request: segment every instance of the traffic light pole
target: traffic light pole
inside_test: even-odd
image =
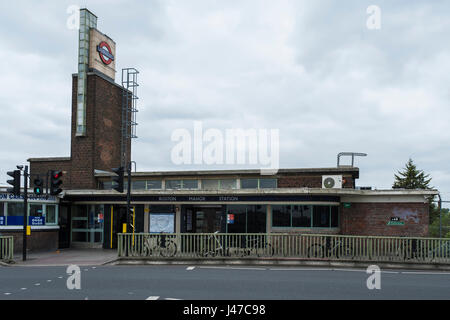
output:
[[[24,208],[23,227],[23,261],[26,261],[27,237],[27,229],[28,201],[28,166],[25,166],[24,173],[24,197],[23,195],[24,201]]]
[[[131,162],[129,162],[127,166],[127,181],[128,179],[127,188],[127,229],[127,233],[130,223],[130,210],[131,204],[130,206],[131,198]]]

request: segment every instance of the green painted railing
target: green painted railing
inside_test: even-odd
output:
[[[223,234],[219,233],[207,234],[184,233],[178,234],[154,234],[141,233],[137,234],[118,234],[118,257],[143,257],[160,259],[181,258],[293,258],[321,260],[356,261],[416,262],[429,263],[450,263],[450,239],[427,238],[391,237],[328,235],[294,234]]]
[[[11,260],[13,259],[14,245],[14,240],[13,236],[0,236],[0,261],[3,260],[7,260],[5,261]]]

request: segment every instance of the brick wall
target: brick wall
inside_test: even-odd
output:
[[[86,123],[86,136],[76,137],[77,75],[72,76],[72,111],[71,134],[71,155],[69,160],[61,161],[49,161],[50,159],[43,158],[30,160],[30,170],[32,174],[44,172],[51,169],[61,169],[68,172],[63,178],[62,189],[93,189],[97,188],[94,173],[94,169],[109,171],[112,168],[120,166],[121,131],[122,113],[122,90],[120,86],[114,84],[95,73],[90,73],[87,78]],[[127,161],[131,160],[131,139],[128,139]]]
[[[294,175],[290,176],[280,176],[278,179],[278,188],[300,188],[304,187],[311,188],[322,188],[322,175],[317,176]],[[354,181],[352,176],[345,176],[344,174],[343,178],[345,178],[345,182],[343,185],[344,188],[354,188]]]
[[[341,214],[340,225],[342,234],[351,235],[366,235],[389,236],[428,236],[429,210],[427,203],[351,203],[351,208],[344,208],[341,204]],[[404,223],[404,225],[386,225],[392,217],[399,217]]]
[[[59,234],[58,230],[32,230],[30,236],[27,236],[27,252],[51,251],[58,249]],[[23,250],[23,230],[13,231],[8,231],[2,230],[2,236],[14,236],[14,253],[17,254],[21,253]]]
[[[71,183],[71,160],[56,160],[52,161],[44,160],[40,161],[36,160],[37,161],[30,161],[30,170],[31,174],[38,174],[44,182],[44,186],[46,183],[46,176],[48,171],[53,170],[60,170],[65,171],[61,179],[63,183],[62,186],[69,186]],[[32,188],[35,176],[31,176],[30,183]]]

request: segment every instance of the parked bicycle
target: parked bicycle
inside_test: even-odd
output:
[[[336,239],[332,241],[331,237],[327,237],[325,243],[326,244],[322,244],[316,243],[312,245],[308,248],[308,257],[313,258],[341,258],[350,260],[354,258],[353,248],[347,243],[345,243],[344,239]]]
[[[217,231],[210,235],[205,242],[202,247],[198,252],[198,255],[202,257],[208,257],[225,256],[229,256],[229,249],[224,247],[223,243],[224,242],[219,239],[218,235],[219,231]]]
[[[404,239],[400,240],[397,240],[397,243],[393,244],[396,247],[390,257],[390,260],[400,260],[398,261],[415,260],[422,261],[427,259],[430,254],[424,247],[422,243],[416,239]]]
[[[241,251],[241,256],[247,256],[268,257],[272,257],[274,254],[274,249],[270,243],[265,240],[267,239],[263,236],[253,236],[255,237],[245,238],[245,246]]]
[[[143,256],[154,256],[171,257],[175,256],[177,250],[177,246],[175,242],[169,236],[165,235],[159,235],[154,237],[150,236],[144,240],[143,249]]]

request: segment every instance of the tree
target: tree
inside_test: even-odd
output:
[[[392,189],[433,189],[429,185],[432,179],[426,174],[422,170],[418,170],[412,159],[410,158],[407,163],[403,171],[399,171],[398,174],[394,174],[395,179]],[[429,214],[430,224],[432,224],[439,220],[440,213],[437,205],[433,204],[433,197],[428,198],[429,206]]]
[[[399,171],[398,174],[394,174],[395,178],[394,184],[393,184],[392,188],[396,189],[400,188],[405,189],[433,189],[428,184],[432,181],[428,174],[425,174],[422,170],[418,170],[410,157],[406,165],[403,172]]]

